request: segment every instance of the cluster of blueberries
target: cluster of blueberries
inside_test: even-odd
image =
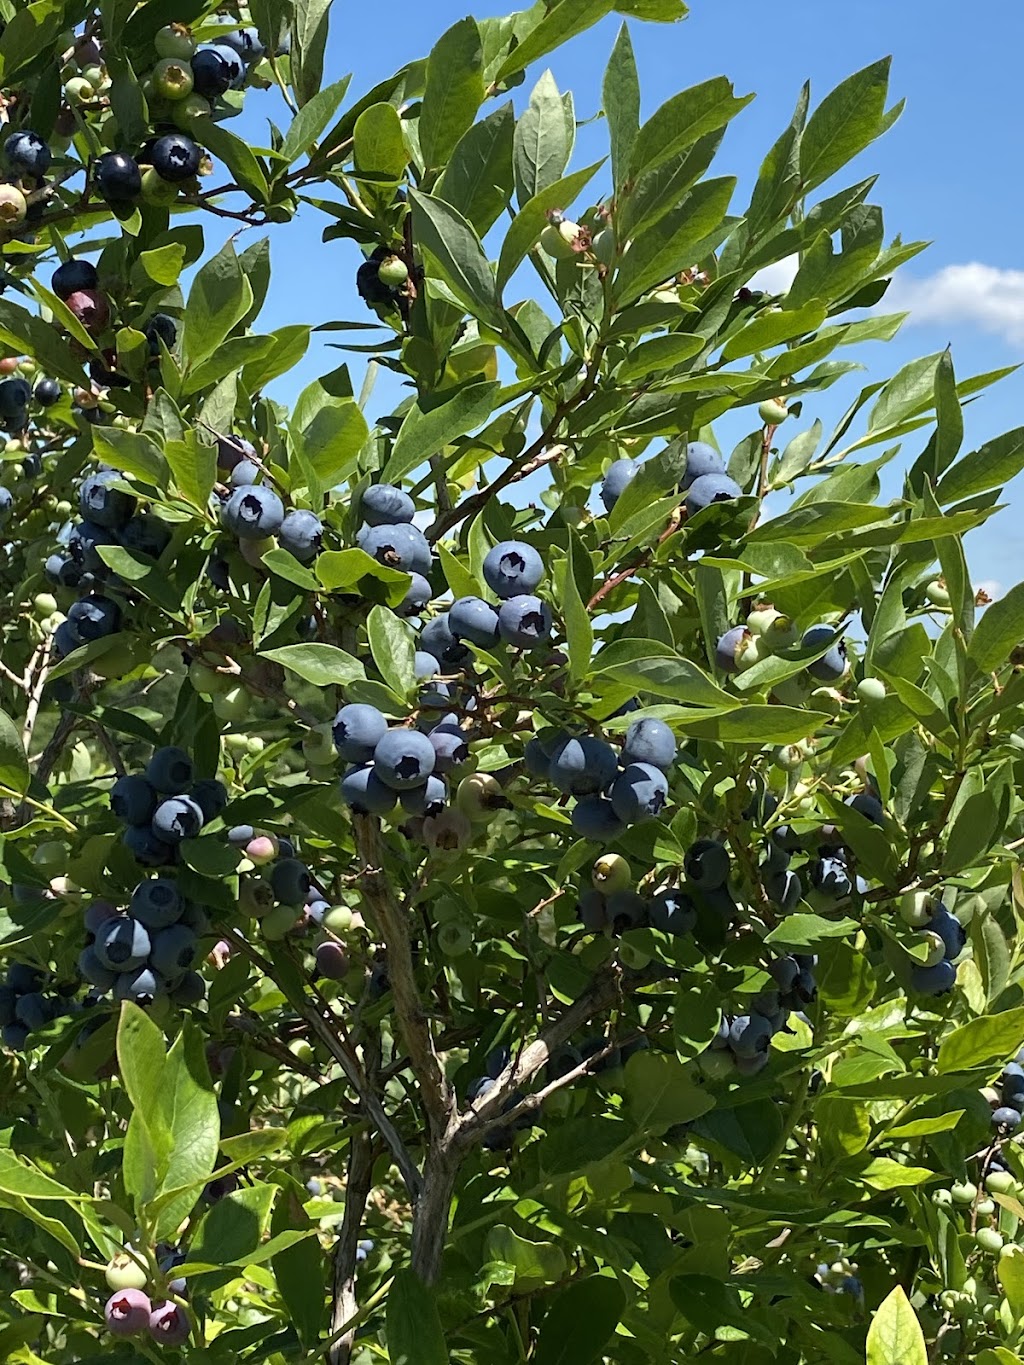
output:
[[[409,269],[402,257],[385,246],[378,246],[357,270],[356,285],[358,294],[371,309],[378,312],[391,310],[397,307],[403,311],[407,305],[406,285],[409,278]]]
[[[297,927],[320,922],[329,907],[318,890],[313,887],[309,867],[297,857],[292,840],[246,825],[230,827],[227,833],[228,842],[242,853],[253,869],[241,875],[239,886],[239,908],[242,914],[259,922],[262,933],[269,941],[282,939]]]
[[[628,826],[659,816],[669,797],[667,772],[676,759],[677,744],[670,728],[658,719],[640,719],[630,726],[620,755],[607,741],[590,735],[572,736],[558,730],[531,740],[525,745],[524,758],[529,773],[547,781],[565,795],[576,798],[572,813],[573,830],[584,838],[599,842],[620,836]]]
[[[146,1331],[157,1345],[171,1348],[179,1347],[188,1340],[191,1330],[189,1315],[184,1306],[173,1299],[152,1300],[146,1292],[148,1277],[143,1265],[128,1253],[115,1257],[107,1269],[107,1283],[113,1290],[104,1307],[104,1318],[108,1330],[114,1338],[125,1339],[139,1336]],[[166,1273],[184,1260],[184,1256],[171,1250],[160,1257],[161,1269]],[[187,1281],[176,1277],[168,1282],[168,1292],[180,1299],[186,1295]]]
[[[1000,1099],[1001,1103],[993,1109],[992,1123],[1000,1137],[1004,1137],[1014,1133],[1021,1125],[1024,1112],[1024,1050],[1022,1047],[1013,1061],[1005,1067],[999,1081]]]
[[[228,476],[230,487],[221,504],[220,513],[221,524],[243,547],[252,546],[262,552],[263,543],[272,537],[302,563],[311,562],[321,551],[324,525],[312,511],[300,509],[286,509],[279,495],[266,483],[258,482],[262,473],[255,448],[243,438],[221,438],[218,442],[217,464]]]
[[[26,963],[12,962],[8,966],[5,980],[0,987],[0,1029],[4,1046],[15,1051],[23,1051],[28,1047],[31,1034],[47,1025],[67,1011],[67,1004],[58,996],[45,992],[45,974],[38,969]]]
[[[143,774],[127,774],[117,779],[110,793],[111,807],[116,817],[127,825],[122,841],[140,864],[149,867],[160,867],[177,861],[181,841],[198,836],[205,824],[217,817],[227,804],[228,792],[218,779],[195,779],[192,760],[184,750],[176,746],[166,746],[155,751]]]
[[[918,994],[934,997],[943,996],[953,990],[957,977],[956,961],[966,945],[966,932],[958,919],[939,900],[925,892],[907,892],[901,899],[899,910],[904,922],[918,933],[927,945],[927,953],[924,959],[916,963],[911,972],[912,987]],[[1020,1118],[1019,1112],[1016,1117],[1018,1125]]]
[[[127,911],[122,913],[107,901],[93,901],[85,911],[86,944],[79,957],[78,968],[83,979],[102,991],[113,991],[115,1000],[130,1000],[145,1008],[164,998],[179,1006],[193,1006],[205,999],[205,981],[194,968],[200,952],[199,937],[208,931],[207,912],[184,899],[174,879],[162,876],[140,882],[133,891]]]
[[[101,334],[109,328],[113,313],[110,297],[101,287],[99,274],[95,265],[82,256],[66,259],[51,276],[51,290],[91,335]],[[162,346],[170,350],[177,340],[177,322],[169,315],[158,311],[146,319],[135,322],[134,326],[145,334],[150,361],[159,360]],[[116,358],[113,349],[106,349],[100,358],[93,357],[89,362],[90,377],[98,385],[110,388],[127,388],[131,381],[115,370]],[[60,390],[53,380],[43,380],[36,386],[35,397],[46,407],[59,399]],[[86,404],[83,398],[82,414],[86,419],[95,422],[106,420],[106,413],[94,404]],[[48,401],[44,403],[39,393],[40,384],[46,385],[43,395]]]
[[[47,408],[59,401],[62,391],[58,381],[45,377],[38,378],[33,386],[26,378],[18,376],[0,380],[0,425],[8,432],[23,433],[30,421],[30,403],[35,402],[42,408]],[[24,472],[31,477],[41,472],[41,459],[36,455],[23,459]]]
[[[816,1285],[827,1293],[847,1295],[862,1303],[864,1298],[864,1287],[856,1272],[860,1267],[845,1256],[830,1264],[823,1262],[817,1266],[814,1281]]]
[[[57,552],[47,558],[44,566],[47,577],[59,587],[78,589],[83,595],[67,611],[67,617],[54,634],[54,647],[62,658],[78,647],[116,632],[120,628],[122,612],[120,604],[97,588],[117,586],[118,580],[98,553],[103,546],[121,545],[133,553],[158,558],[171,540],[167,525],[152,513],[137,512],[136,498],[119,486],[121,474],[106,467],[87,477],[79,489],[80,520],[70,525],[66,540],[67,554]]]
[[[817,985],[813,974],[818,958],[814,955],[795,954],[774,959],[768,969],[776,987],[763,991],[751,1000],[748,1013],[723,1018],[716,1035],[699,1060],[702,1071],[711,1078],[723,1076],[735,1071],[744,1076],[755,1075],[767,1066],[772,1036],[786,1028],[789,1014],[802,1011],[817,998]]]
[[[823,651],[819,657],[810,661],[804,670],[810,679],[826,684],[833,684],[842,680],[848,669],[847,647],[844,641],[832,626],[822,623],[808,628],[801,637],[790,619],[772,607],[758,607],[749,614],[744,624],[731,627],[716,642],[715,657],[718,667],[725,673],[741,673],[752,667],[758,662],[796,643],[798,637],[803,650],[819,649]],[[778,700],[787,700],[784,693]]]
[[[685,505],[688,516],[692,517],[712,504],[733,500],[742,496],[742,488],[726,472],[722,457],[712,446],[703,442],[694,442],[687,445],[685,472],[677,490],[685,497]],[[632,459],[624,458],[614,462],[606,471],[600,492],[601,500],[607,512],[611,512],[618,500],[639,473],[641,465]]]

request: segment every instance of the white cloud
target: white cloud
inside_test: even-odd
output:
[[[758,271],[751,279],[748,287],[772,294],[785,294],[790,288],[799,267],[799,257],[793,254]]]
[[[885,311],[911,311],[911,324],[926,325],[973,326],[999,337],[1014,346],[1024,346],[1024,271],[998,268],[978,262],[950,265],[923,279],[897,274],[880,306]]]

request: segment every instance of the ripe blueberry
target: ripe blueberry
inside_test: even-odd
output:
[[[611,803],[617,815],[626,825],[657,817],[665,806],[668,796],[668,780],[660,769],[646,763],[630,763],[616,778],[611,790]]]
[[[625,490],[639,472],[640,466],[631,459],[624,458],[614,462],[606,472],[600,492],[600,496],[607,512],[611,512]]]
[[[680,491],[686,492],[698,478],[708,475],[724,475],[725,471],[721,455],[709,444],[700,441],[687,444],[685,472],[680,484]]]
[[[284,521],[284,507],[276,492],[264,485],[242,487],[235,489],[221,509],[221,520],[224,527],[242,539],[261,540],[276,534]]]
[[[141,175],[138,164],[131,156],[120,152],[111,151],[101,155],[93,165],[93,181],[98,194],[106,201],[111,203],[128,202],[136,198],[141,191]]]
[[[167,182],[177,183],[194,177],[198,171],[201,159],[201,151],[197,144],[189,137],[182,133],[165,134],[153,144],[151,151],[152,164],[158,175]]]
[[[360,510],[364,520],[370,526],[392,525],[412,522],[415,512],[415,504],[410,496],[402,490],[390,484],[377,484],[365,489],[361,499]]]
[[[406,729],[395,729],[387,732],[379,741],[374,751],[374,769],[380,780],[396,792],[422,785],[434,770],[436,759],[435,751],[428,738],[418,731]]]
[[[504,600],[533,593],[543,577],[544,567],[540,554],[531,546],[523,542],[505,541],[493,547],[484,559],[483,574],[486,583],[497,596]]]
[[[712,504],[729,501],[742,496],[742,488],[726,474],[716,473],[699,475],[687,489],[685,503],[688,516],[692,517]]]

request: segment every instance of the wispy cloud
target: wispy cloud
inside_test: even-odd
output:
[[[1014,346],[1024,346],[1024,271],[999,268],[979,262],[948,265],[932,275],[918,279],[897,273],[883,301],[885,311],[911,311],[910,323],[917,325],[968,325],[997,336]]]

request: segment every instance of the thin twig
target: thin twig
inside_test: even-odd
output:
[[[347,1327],[358,1311],[356,1276],[358,1242],[367,1201],[372,1185],[373,1159],[372,1142],[369,1134],[364,1131],[355,1133],[350,1141],[342,1227],[333,1253],[333,1295],[331,1317],[331,1344],[327,1356],[329,1365],[349,1365],[355,1334],[355,1325]]]

